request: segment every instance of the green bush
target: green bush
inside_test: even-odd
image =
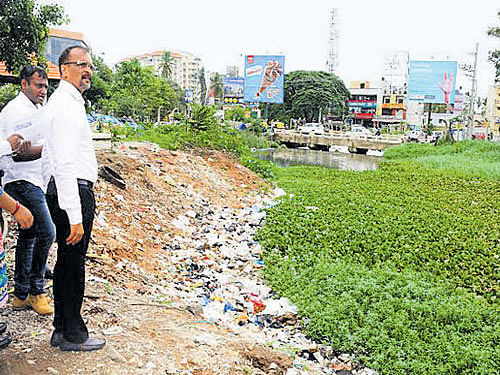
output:
[[[151,141],[163,148],[172,150],[196,148],[217,150],[231,153],[238,157],[245,166],[265,178],[269,178],[273,177],[273,164],[259,159],[251,153],[251,148],[266,148],[271,146],[271,143],[264,138],[245,131],[241,131],[220,123],[215,117],[215,109],[211,107],[193,106],[192,118],[173,124],[161,125],[149,130],[139,132],[134,139]]]
[[[238,106],[235,106],[225,111],[225,118],[226,120],[237,121],[245,121],[246,119],[245,115],[246,109],[242,107]]]
[[[10,84],[6,84],[2,86],[0,86],[0,110],[4,109],[3,108],[8,102],[16,97],[20,90],[20,89],[19,85]]]

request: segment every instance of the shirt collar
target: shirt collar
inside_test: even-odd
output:
[[[81,94],[74,85],[67,81],[61,79],[59,86],[59,88],[69,93],[73,98],[79,102],[84,103],[84,100]]]
[[[19,99],[21,102],[23,106],[28,107],[31,109],[35,108],[37,109],[41,108],[41,105],[37,104],[34,104],[26,95],[22,90],[21,90],[18,95]]]

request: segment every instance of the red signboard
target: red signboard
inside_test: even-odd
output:
[[[373,119],[374,114],[372,113],[356,113],[355,116],[356,119]]]

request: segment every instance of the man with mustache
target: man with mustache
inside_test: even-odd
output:
[[[57,252],[57,259],[54,271],[54,330],[50,343],[64,351],[82,351],[97,350],[104,347],[106,340],[89,336],[88,331],[81,314],[85,285],[85,258],[91,235],[94,217],[95,205],[93,186],[97,179],[97,162],[92,141],[92,134],[87,120],[82,93],[90,88],[92,74],[95,69],[87,48],[80,46],[72,46],[63,51],[59,59],[59,67],[61,78],[59,86],[51,96],[48,105],[48,109],[52,118],[45,133],[48,167],[52,176],[47,187],[47,201],[56,230]]]
[[[54,309],[44,291],[45,283],[45,271],[49,250],[54,240],[55,231],[46,202],[43,186],[42,169],[42,161],[39,159],[43,145],[41,135],[37,133],[37,138],[31,137],[33,144],[30,148],[22,151],[17,147],[16,163],[8,163],[4,170],[3,183],[5,191],[11,196],[29,209],[35,218],[34,225],[28,229],[20,228],[16,246],[15,259],[15,273],[14,296],[12,304],[15,309],[33,308],[38,314],[52,314]],[[37,123],[43,119],[43,112],[42,105],[46,99],[48,84],[48,78],[44,69],[36,66],[27,66],[22,69],[20,73],[21,92],[5,106],[0,115],[0,128],[4,139],[14,137],[36,127]]]

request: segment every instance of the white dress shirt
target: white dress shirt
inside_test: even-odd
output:
[[[0,139],[5,140],[12,134],[19,134],[31,141],[33,146],[43,145],[41,130],[39,123],[43,120],[43,116],[41,106],[33,104],[29,98],[21,91],[17,96],[6,105],[0,114]],[[42,163],[41,159],[36,159],[38,160],[9,163],[4,167],[4,176],[2,180],[3,186],[14,181],[25,180],[43,189],[42,168]]]
[[[94,183],[97,179],[97,162],[92,140],[92,133],[88,123],[84,105],[84,100],[79,91],[69,82],[61,80],[59,86],[49,99],[47,107],[51,119],[48,123],[48,127],[44,135],[46,143],[44,158],[50,163],[50,172],[54,177],[57,189],[59,206],[67,213],[70,224],[77,224],[82,223],[81,207],[77,179],[84,179]]]

